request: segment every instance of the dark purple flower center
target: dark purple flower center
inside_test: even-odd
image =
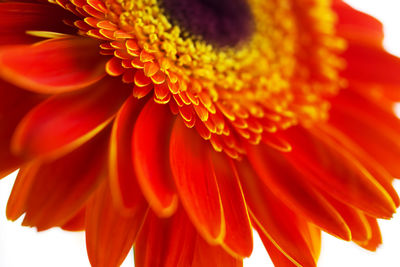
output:
[[[234,46],[251,35],[252,29],[252,14],[246,0],[159,0],[165,10],[167,16],[169,16],[172,23],[177,23],[191,35],[200,36],[205,40],[214,45],[219,46]]]

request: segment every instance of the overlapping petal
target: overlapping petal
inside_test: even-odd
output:
[[[61,33],[72,33],[77,31],[75,29],[65,24],[64,20],[72,19],[73,15],[69,12],[52,5],[35,2],[19,2],[0,2],[0,17],[2,18],[0,21],[0,45],[21,44],[27,44],[42,40],[43,39],[26,34],[27,31],[41,31]]]
[[[16,181],[7,206],[7,215],[9,219],[15,220],[25,212],[23,225],[36,226],[39,230],[43,230],[56,226],[62,226],[76,214],[80,210],[96,188],[100,181],[105,178],[106,172],[105,166],[108,141],[109,129],[104,131],[84,145],[72,152],[56,160],[48,162],[38,160],[34,161],[27,166],[21,169]]]
[[[213,163],[213,168],[220,192],[223,210],[226,226],[226,233],[222,246],[235,257],[240,258],[250,257],[253,247],[252,232],[247,207],[239,179],[238,174],[235,169],[233,161],[225,155],[210,150],[210,157]]]
[[[385,218],[390,218],[395,210],[396,207],[394,202],[388,193],[364,167],[359,161],[344,148],[340,146],[327,136],[320,132],[318,134],[299,128],[287,130],[287,137],[291,140],[296,140],[298,146],[286,156],[295,167],[301,172],[305,174],[305,180],[317,186],[332,196],[341,200],[376,217]]]
[[[44,97],[20,89],[4,81],[0,80],[0,157],[0,177],[3,177],[10,173],[19,167],[24,161],[22,158],[15,155],[11,152],[11,139],[17,125],[27,112],[44,99]]]
[[[132,138],[133,158],[133,162],[137,175],[138,181],[144,194],[153,210],[160,216],[170,216],[176,210],[178,203],[177,195],[169,163],[166,159],[169,155],[169,143],[174,117],[171,113],[168,106],[157,104],[150,100],[143,109],[136,121],[134,129],[134,133]]]
[[[182,204],[192,222],[203,237],[211,244],[220,243],[224,238],[226,228],[220,194],[214,171],[212,167],[212,163],[208,155],[209,147],[207,143],[198,136],[196,132],[186,127],[182,120],[176,120],[171,134],[170,153],[170,163],[176,187]]]
[[[334,105],[332,106],[330,122],[333,126],[343,132],[349,138],[361,147],[373,158],[395,177],[400,177],[400,168],[397,159],[400,155],[399,137],[400,124],[400,120],[392,114],[373,103],[370,102],[358,93],[349,91],[350,92],[344,92],[339,96],[333,100]],[[348,118],[345,120],[341,119],[344,117]]]
[[[309,241],[304,234],[308,232],[304,219],[298,216],[264,185],[253,170],[249,163],[244,161],[236,164],[243,188],[248,206],[253,219],[253,226],[258,230],[259,234],[262,238],[267,239],[282,253],[292,262],[300,266],[316,266],[317,257],[315,254]]]
[[[114,205],[107,179],[100,187],[89,202],[86,210],[86,241],[88,254],[90,262],[93,267],[100,267],[117,266],[121,265],[132,246],[143,224],[148,208],[147,204],[142,196],[138,197],[136,202],[135,209],[131,209],[129,213],[124,214]]]
[[[137,179],[132,161],[133,157],[131,142],[135,120],[143,106],[138,100],[130,96],[121,107],[114,121],[110,141],[108,165],[108,169],[111,193],[115,203],[122,212],[130,213],[131,210],[135,210],[138,203],[143,196],[138,184]]]
[[[125,87],[121,86],[116,88],[113,87],[113,79],[108,79],[83,91],[73,93],[54,96],[45,101],[30,111],[19,124],[14,135],[13,140],[12,147],[15,152],[29,158],[36,157],[54,157],[67,153],[90,139],[107,126],[114,117],[122,104],[129,94],[129,90]]]
[[[32,45],[17,45],[0,48],[0,74],[2,78],[23,88],[31,90],[38,93],[55,94],[72,91],[84,88],[95,83],[105,76],[105,59],[98,55],[98,41],[87,38],[66,37],[43,41]]]
[[[242,260],[252,252],[252,227],[256,229],[276,266],[316,266],[320,251],[322,230],[372,251],[382,242],[376,218],[390,218],[400,203],[399,197],[391,184],[394,177],[400,176],[399,155],[400,122],[392,113],[393,102],[400,99],[398,91],[400,60],[382,49],[383,32],[380,22],[351,8],[340,0],[332,0],[333,9],[338,15],[337,35],[345,39],[347,47],[340,60],[337,49],[345,45],[333,33],[333,24],[311,25],[319,15],[298,1],[293,2],[295,19],[282,26],[297,22],[295,33],[284,35],[288,39],[308,31],[295,47],[270,44],[275,50],[283,48],[283,55],[299,57],[292,61],[279,57],[288,67],[280,77],[267,77],[268,85],[282,93],[276,100],[273,92],[245,91],[239,84],[234,95],[224,87],[222,74],[203,81],[191,67],[199,63],[184,56],[170,57],[163,55],[174,52],[173,44],[148,45],[146,37],[152,42],[158,41],[157,28],[142,27],[140,18],[132,24],[121,12],[125,8],[119,2],[109,5],[97,0],[75,1],[61,0],[55,2],[67,10],[48,3],[13,2],[0,4],[0,35],[7,38],[0,40],[0,77],[7,81],[0,84],[0,177],[21,166],[7,208],[7,216],[13,221],[26,212],[23,224],[42,230],[57,226],[70,231],[85,229],[88,254],[93,267],[119,266],[134,244],[136,265],[140,267],[167,266],[242,266]],[[329,85],[347,84],[348,88],[331,99],[324,98],[332,92],[313,93],[325,87],[324,79],[332,80]],[[315,118],[304,119],[325,111],[330,101],[330,120],[320,122]],[[264,102],[250,101],[249,108],[244,104],[265,93],[272,94]],[[347,82],[338,77],[336,71],[345,61],[347,66],[340,74]],[[223,70],[229,59],[212,68]],[[42,35],[51,39],[33,44]],[[257,87],[241,73],[246,84]],[[290,83],[280,91],[279,82]],[[291,104],[297,108],[284,111]],[[297,69],[292,74],[290,63]],[[315,46],[317,52],[307,50]]]
[[[138,238],[135,248],[135,266],[142,267],[159,267],[163,266],[168,267],[178,267],[191,266],[195,249],[195,244],[197,237],[196,231],[188,219],[181,207],[172,217],[167,219],[159,218],[152,212],[149,213]]]
[[[248,155],[249,161],[257,174],[263,182],[275,196],[282,196],[281,200],[292,209],[323,229],[329,233],[346,240],[351,240],[351,234],[346,224],[339,214],[330,204],[317,189],[307,183],[307,179],[304,175],[285,159],[283,155],[266,146],[253,146],[248,148]],[[294,154],[294,150],[293,152],[288,155]]]

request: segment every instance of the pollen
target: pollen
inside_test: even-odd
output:
[[[215,39],[209,41],[207,35],[192,31],[181,20],[175,19],[176,13],[165,10],[162,0],[97,0],[75,1],[58,0],[58,4],[78,15],[82,19],[74,22],[81,34],[101,40],[100,53],[111,57],[106,66],[109,75],[122,77],[123,82],[132,84],[134,96],[140,98],[152,93],[156,103],[169,105],[172,112],[181,116],[187,127],[195,128],[204,139],[209,140],[216,151],[223,151],[233,158],[237,158],[244,153],[243,143],[257,144],[263,142],[283,151],[290,150],[290,144],[280,138],[279,132],[297,124],[309,125],[328,118],[328,99],[336,94],[344,83],[339,77],[339,71],[345,66],[339,55],[346,45],[343,40],[335,36],[335,15],[330,9],[330,0],[247,0],[250,17],[248,24],[252,30],[241,39],[232,43],[216,44]],[[214,13],[224,11],[220,4]],[[228,10],[229,1],[222,1]]]

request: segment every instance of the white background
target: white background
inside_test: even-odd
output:
[[[64,232],[58,229],[53,229],[45,232],[37,233],[34,229],[26,228],[19,226],[22,221],[10,222],[5,219],[5,206],[15,178],[15,173],[0,181],[0,267],[88,267],[89,265],[86,254],[84,237],[83,233]],[[400,267],[400,213],[390,221],[380,221],[384,243],[375,254],[361,249],[353,244],[336,239],[323,234],[322,252],[319,263],[319,267],[352,267],[356,266],[371,267]],[[348,0],[347,2],[358,8],[375,16],[384,23],[386,36],[385,47],[392,53],[400,56],[400,34],[399,30],[400,20],[400,0]],[[259,239],[255,235],[255,248],[251,258],[245,260],[245,267],[273,266]],[[133,257],[131,253],[123,265],[124,267],[133,266]],[[396,182],[395,186],[400,193],[400,182]]]

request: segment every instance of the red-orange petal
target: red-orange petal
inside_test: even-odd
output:
[[[250,257],[253,248],[252,229],[245,201],[237,172],[236,172],[234,164],[230,158],[224,154],[211,150],[211,158],[213,163],[213,167],[220,191],[221,199],[223,207],[223,211],[226,223],[226,234],[222,246],[225,249],[236,258]]]
[[[287,138],[296,142],[297,146],[291,153],[285,154],[291,163],[296,166],[299,171],[303,172],[308,181],[332,196],[375,217],[386,218],[390,218],[394,212],[396,207],[391,197],[386,191],[359,162],[353,155],[344,148],[335,143],[330,137],[320,131],[318,133],[315,129],[310,132],[300,127],[286,130]]]
[[[166,219],[164,218],[159,218],[151,211],[150,211],[138,237],[135,247],[135,266],[140,267],[181,267],[192,266],[191,264],[195,247],[195,243],[197,234],[193,226],[181,207],[172,217]]]
[[[400,120],[395,117],[391,109],[390,105],[386,106],[391,110],[386,110],[367,99],[358,93],[351,90],[345,90],[333,99],[329,123],[342,132],[358,145],[395,177],[400,177],[400,165],[397,160],[400,156],[400,145],[398,141],[400,138]]]
[[[356,10],[344,2],[340,0],[333,0],[333,8],[338,17],[338,22],[336,25],[337,34],[343,37],[352,42],[364,43],[365,44],[374,45],[381,48],[384,35],[383,34],[383,26],[381,22],[369,15]]]
[[[365,242],[360,242],[356,241],[357,244],[361,247],[370,251],[376,251],[376,250],[382,243],[382,238],[379,226],[377,221],[378,220],[369,216],[366,216],[369,226],[372,232],[370,239]]]
[[[308,177],[292,166],[291,162],[287,161],[283,155],[292,153],[281,153],[267,146],[261,145],[256,146],[249,146],[247,150],[249,161],[257,174],[266,186],[287,205],[296,212],[303,216],[324,230],[333,235],[346,240],[350,240],[351,236],[350,232],[346,224],[339,214],[319,192],[311,184],[307,182]]]
[[[258,233],[263,243],[263,244],[267,251],[269,256],[275,267],[297,267],[300,266],[294,263],[286,256],[275,246],[264,232],[259,228],[255,222],[254,226]]]
[[[351,232],[352,237],[352,241],[357,242],[362,242],[366,241],[370,239],[372,234],[368,222],[364,213],[341,202],[329,196],[325,195],[327,199],[334,207],[340,214],[345,221],[349,228]]]
[[[298,265],[289,260],[273,243],[255,223],[255,228],[258,232],[263,243],[275,267],[298,267]],[[317,250],[320,248],[321,244],[321,235],[320,230],[309,224],[310,232],[307,232],[313,235],[312,236],[313,240],[311,240],[315,245]],[[317,259],[318,257],[319,251],[315,251],[317,252],[316,257]]]
[[[343,55],[347,65],[342,74],[350,83],[350,90],[356,81],[360,85],[362,94],[375,94],[374,97],[385,97],[394,101],[400,101],[400,96],[398,86],[399,82],[400,60],[398,57],[391,55],[385,51],[382,45],[383,37],[383,26],[378,20],[368,15],[355,10],[342,1],[335,0],[333,6],[335,11],[338,16],[337,31],[338,35],[345,38],[347,42],[347,48]]]
[[[209,149],[212,149],[209,143],[199,137],[195,130],[187,128],[181,119],[177,119],[172,130],[170,145],[170,163],[175,183],[181,202],[193,224],[194,224],[200,234],[210,243],[221,243],[225,235],[225,224],[220,196],[219,190],[211,162],[207,154]]]
[[[34,163],[30,163],[25,166],[19,170],[16,180],[13,186],[12,191],[8,200],[6,211],[6,215],[8,219],[13,221],[18,219],[26,210],[26,206],[27,200],[29,196],[31,188],[35,181],[35,176],[30,173],[36,173],[40,165]]]
[[[10,198],[7,209],[10,219],[14,219],[25,211],[26,212],[23,225],[32,226],[36,226],[38,230],[44,230],[56,226],[62,226],[78,212],[101,180],[105,175],[104,165],[106,161],[106,154],[108,141],[109,131],[105,130],[99,135],[83,146],[63,157],[51,162],[34,161],[28,169],[22,169],[20,178],[23,178],[17,182]]]
[[[85,216],[86,210],[87,209],[83,208],[81,210],[76,213],[73,217],[60,227],[64,230],[69,231],[83,231],[85,228]]]
[[[235,258],[230,255],[221,247],[217,245],[211,245],[206,242],[201,236],[197,236],[193,258],[193,263],[189,266],[194,267],[214,266],[219,267],[242,267],[243,263],[241,259]]]
[[[105,64],[104,58],[98,52],[98,45],[97,41],[86,38],[78,38],[68,37],[48,40],[32,45],[20,45],[0,48],[0,76],[4,79],[23,88],[39,93],[54,94],[71,91],[78,90],[93,84],[105,76],[105,72],[104,68]]]
[[[74,149],[90,139],[107,126],[129,94],[129,89],[124,87],[116,88],[112,88],[114,80],[110,78],[102,81],[88,90],[77,92],[70,94],[53,96],[36,107],[27,114],[18,126],[12,140],[12,145],[13,151],[26,157],[36,157],[59,156],[68,152]]]
[[[98,190],[89,203],[87,207],[86,218],[86,240],[87,250],[90,262],[93,267],[101,267],[118,266],[122,263],[132,247],[142,225],[148,209],[148,206],[143,197],[139,198],[136,204],[135,210],[131,210],[130,214],[121,214],[118,208],[113,205],[111,194],[107,181],[105,181]]]
[[[143,198],[141,191],[138,184],[134,168],[132,162],[132,152],[131,141],[135,122],[143,106],[143,101],[140,101],[133,97],[129,97],[122,106],[117,114],[114,122],[110,141],[109,158],[109,177],[111,192],[116,205],[119,206],[120,210],[129,212],[131,210],[135,210],[138,202],[138,198]]]
[[[316,261],[312,247],[308,242],[304,234],[309,229],[302,227],[306,224],[297,223],[303,220],[292,211],[263,184],[256,175],[247,161],[243,160],[242,162],[236,162],[236,164],[246,201],[253,219],[253,225],[257,224],[262,233],[269,238],[274,245],[291,261],[303,266],[316,266]]]
[[[368,154],[363,151],[363,149],[358,146],[354,143],[346,136],[337,129],[329,125],[325,124],[321,124],[318,128],[319,131],[322,131],[321,135],[327,135],[333,139],[338,145],[346,148],[367,170],[381,186],[385,189],[392,199],[397,208],[400,204],[400,200],[398,195],[396,191],[392,185],[394,178],[381,164],[377,162]]]
[[[138,180],[144,195],[149,203],[150,206],[157,215],[162,217],[169,216],[176,210],[178,202],[177,195],[174,186],[174,182],[167,158],[169,154],[169,142],[171,130],[174,121],[174,117],[170,111],[168,105],[163,105],[157,104],[151,99],[142,110],[136,122],[132,141],[133,155],[133,161]]]
[[[357,81],[367,82],[371,84],[380,84],[380,86],[389,85],[398,85],[400,82],[400,78],[398,74],[400,70],[400,58],[399,58],[388,53],[382,48],[378,48],[374,46],[370,46],[362,44],[358,44],[350,43],[346,51],[343,55],[347,63],[347,67],[343,73],[344,77],[350,80],[350,82]]]
[[[21,44],[33,43],[34,42],[43,39],[35,37],[26,34],[26,31],[48,31],[62,33],[72,33],[75,29],[63,23],[63,19],[68,19],[72,17],[71,13],[63,9],[51,4],[41,3],[6,2],[1,2],[0,5],[0,17],[2,18],[0,21],[0,45]]]
[[[23,159],[11,153],[10,146],[12,136],[16,127],[24,115],[37,104],[41,102],[45,97],[22,90],[10,84],[0,80],[0,156],[0,178],[7,175],[19,167],[24,161]]]

